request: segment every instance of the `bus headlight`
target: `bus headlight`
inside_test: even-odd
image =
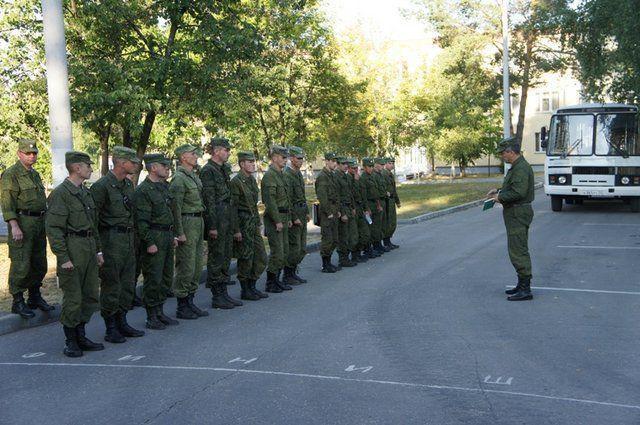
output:
[[[567,178],[564,176],[560,176],[558,179],[558,183],[561,184],[565,184],[567,182]]]
[[[628,185],[630,181],[629,177],[625,177],[627,176],[621,178],[621,183],[624,185]]]

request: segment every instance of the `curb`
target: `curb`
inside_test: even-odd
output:
[[[48,324],[59,320],[61,309],[60,304],[53,304],[56,308],[51,312],[47,312],[35,311],[36,315],[33,319],[22,319],[20,316],[10,313],[0,317],[0,335],[6,334],[29,328]],[[398,225],[409,225],[416,224],[476,207],[483,204],[484,199],[479,200],[441,210],[428,213],[409,219],[402,219],[398,220]],[[314,242],[307,245],[306,249],[307,253],[317,252],[320,248],[320,242]],[[229,268],[230,275],[237,273],[237,265],[236,261],[232,261]],[[207,275],[205,266],[201,275],[200,283],[205,284]],[[141,297],[142,289],[142,285],[137,285],[136,292]],[[536,183],[534,187],[536,189],[543,187],[543,183]]]

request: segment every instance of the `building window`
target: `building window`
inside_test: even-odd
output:
[[[546,150],[541,146],[541,134],[540,132],[536,132],[535,135],[535,152],[538,153],[545,153]]]
[[[542,92],[538,94],[538,102],[536,106],[536,112],[552,112],[559,108],[559,92],[555,91],[553,92]]]

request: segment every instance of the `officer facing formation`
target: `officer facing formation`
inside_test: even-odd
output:
[[[331,263],[331,257],[338,244],[338,220],[340,219],[339,198],[339,189],[334,171],[337,166],[336,154],[332,152],[328,152],[324,154],[325,162],[325,166],[318,175],[315,181],[315,189],[317,198],[319,202],[319,224],[321,228],[321,240],[320,253],[322,260],[322,272],[327,273],[335,273],[339,269]]]
[[[285,168],[284,174],[287,187],[287,191],[290,197],[291,207],[292,226],[289,230],[289,254],[287,260],[287,264],[284,269],[284,275],[283,280],[285,284],[296,285],[308,282],[297,274],[298,265],[302,262],[306,254],[307,224],[310,220],[309,208],[306,200],[305,185],[304,179],[300,170],[303,164],[305,156],[304,152],[301,148],[294,146],[289,146],[289,159],[290,165]]]
[[[62,310],[60,319],[66,339],[64,354],[70,357],[78,357],[83,355],[83,351],[96,351],[103,350],[104,346],[87,338],[85,334],[85,327],[92,315],[99,307],[99,282],[98,270],[105,262],[101,247],[101,241],[98,231],[97,209],[92,196],[82,183],[92,175],[92,162],[87,154],[82,152],[70,151],[65,154],[65,164],[69,174],[68,178],[53,190],[48,199],[49,208],[46,215],[46,231],[51,249],[57,259],[57,273],[59,285],[63,292]]]
[[[397,227],[397,208],[401,208],[401,203],[398,195],[397,190],[394,172],[395,164],[395,160],[392,158],[385,158],[384,168],[380,171],[384,178],[386,188],[385,193],[386,197],[385,202],[385,219],[383,233],[383,242],[384,246],[390,249],[396,249],[400,247],[390,241]]]
[[[31,318],[36,315],[31,309],[37,308],[43,311],[50,311],[54,309],[41,297],[40,288],[47,269],[45,224],[46,202],[45,189],[39,174],[32,166],[37,162],[38,150],[35,141],[24,139],[18,141],[18,161],[3,173],[0,180],[1,192],[0,203],[4,219],[9,225],[8,245],[10,262],[9,279],[9,290],[13,297],[12,312],[24,318]],[[27,290],[29,295],[26,305],[23,294]]]
[[[148,176],[136,189],[134,197],[136,209],[137,228],[140,242],[141,259],[141,266],[144,279],[142,300],[147,312],[146,328],[163,330],[168,325],[176,325],[180,322],[165,315],[163,307],[172,284],[174,272],[174,250],[177,245],[174,222],[174,217],[171,209],[172,199],[167,181],[170,173],[170,167],[171,161],[162,154],[148,154],[143,157]]]
[[[501,155],[503,160],[512,166],[505,176],[502,188],[490,191],[487,195],[496,202],[502,204],[504,221],[507,233],[509,258],[517,273],[518,283],[514,288],[504,291],[509,295],[508,300],[513,301],[531,300],[533,296],[530,289],[532,274],[531,260],[528,247],[528,231],[534,215],[531,204],[534,199],[534,174],[532,168],[521,154],[520,145],[514,137],[503,140],[498,146],[498,151]]]
[[[124,343],[127,337],[141,337],[145,332],[135,329],[128,324],[126,316],[132,305],[135,288],[135,230],[133,197],[134,193],[133,183],[125,176],[137,171],[140,160],[133,149],[117,145],[113,150],[113,169],[93,184],[90,189],[95,203],[98,220],[98,226],[104,258],[104,265],[100,270],[101,287],[100,296],[101,313],[104,319],[106,328],[105,340],[114,343]]]

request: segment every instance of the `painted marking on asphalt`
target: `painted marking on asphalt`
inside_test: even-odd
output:
[[[22,358],[35,358],[40,357],[45,355],[47,353],[41,352],[36,352],[34,353],[29,353],[22,355]]]
[[[128,361],[133,362],[138,361],[146,357],[147,356],[141,355],[143,356],[136,356],[128,355],[118,359],[118,361]]]
[[[366,373],[373,369],[373,367],[372,366],[362,367],[356,367],[356,365],[349,365],[345,370],[346,372],[350,372],[359,371],[362,373]]]
[[[241,362],[246,365],[256,361],[259,359],[257,358],[247,359],[243,359],[240,357],[238,357],[234,359],[229,361],[228,363],[229,363]]]
[[[491,380],[491,375],[487,375],[484,380],[484,383],[490,384],[501,385],[512,385],[513,379],[513,377],[509,377],[509,378],[505,380],[504,381],[502,376],[500,376],[495,379]]]
[[[558,291],[573,292],[596,293],[608,294],[631,295],[640,295],[640,292],[624,291],[600,290],[587,289],[569,288],[545,287],[538,286],[534,286],[530,289],[545,290]],[[506,284],[505,288],[510,288],[512,287]]]
[[[557,246],[557,248],[568,249],[591,249],[612,250],[640,250],[640,247],[622,246],[583,246],[577,245],[565,246],[559,245],[561,246]]]
[[[349,378],[333,376],[285,372],[242,369],[186,366],[138,365],[126,364],[102,364],[80,363],[43,363],[11,362],[0,362],[0,366],[57,367],[114,368],[130,368],[164,370],[224,372],[293,377],[335,381],[350,382],[428,389],[475,393],[486,393],[558,401],[577,403],[591,405],[604,406],[640,410],[640,405],[636,405],[575,398],[512,391],[439,385],[368,379]]]

